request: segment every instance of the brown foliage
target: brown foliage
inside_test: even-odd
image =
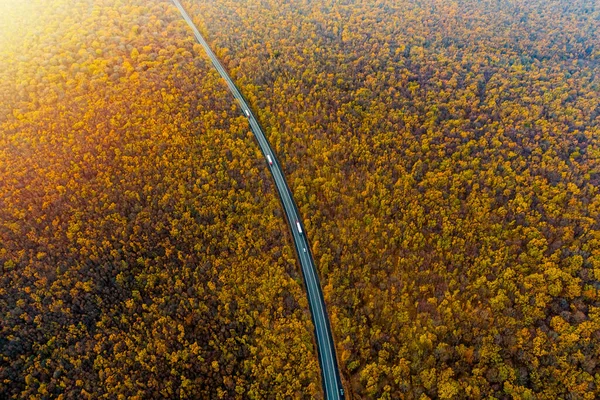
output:
[[[600,106],[599,101],[600,9],[591,1],[357,1],[207,1],[184,1],[255,109],[285,167],[306,223],[325,291],[343,371],[355,394],[367,398],[509,398],[594,398],[600,396],[597,360],[600,355],[599,285],[600,271]]]
[[[0,43],[0,307],[0,398],[248,398],[318,396],[318,370],[306,302],[275,192],[246,121],[170,2],[144,0],[79,2],[56,0],[27,4],[7,4],[13,25],[3,27],[7,40]]]

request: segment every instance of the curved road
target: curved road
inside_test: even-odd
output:
[[[289,223],[297,253],[299,258],[307,291],[311,314],[314,326],[324,391],[327,399],[332,400],[345,398],[340,378],[331,330],[320,284],[313,259],[298,210],[279,164],[262,130],[247,103],[194,24],[178,0],[172,0],[185,20],[191,28],[198,42],[202,45],[214,66],[226,82],[231,92],[241,106],[242,111],[249,121],[252,130],[266,159],[267,163],[275,181],[276,186]]]

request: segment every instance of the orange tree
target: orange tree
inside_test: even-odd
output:
[[[322,2],[269,0],[256,2],[186,0],[185,5],[255,109],[281,159],[307,225],[331,316],[342,371],[353,394],[367,398],[561,398],[569,393],[581,399],[600,396],[597,379],[599,348],[598,292],[600,185],[598,70],[600,9],[587,1],[456,1],[350,1]]]
[[[0,55],[0,211],[0,398],[247,398],[320,396],[318,371],[307,306],[275,192],[249,128],[217,74],[212,69],[170,2],[102,0],[92,3],[56,0],[30,3],[9,2],[0,8],[3,21]]]

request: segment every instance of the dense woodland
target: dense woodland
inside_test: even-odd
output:
[[[31,2],[8,1],[0,3],[0,141],[0,399],[126,399],[319,397],[319,372],[306,298],[275,191],[246,121],[170,2],[147,0],[100,0],[88,1],[46,0]]]
[[[262,1],[188,0],[184,3],[254,107],[282,162],[306,223],[323,284],[347,389],[357,398],[485,398],[590,399],[600,397],[600,192],[600,5],[593,0],[494,0]]]
[[[415,399],[439,398],[592,399],[600,397],[600,5],[594,0],[328,0],[183,0],[185,6],[254,109],[282,163],[307,228],[330,315],[346,391],[350,398]],[[167,0],[3,1],[0,12],[0,398],[302,398],[323,397],[305,293],[273,184],[244,117],[172,4]]]

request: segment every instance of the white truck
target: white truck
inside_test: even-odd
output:
[[[298,220],[296,220],[296,225],[299,233],[301,234],[303,233],[302,230],[301,226]]]
[[[250,117],[250,113],[248,109],[244,109],[244,112],[246,116],[247,117],[249,118]]]
[[[269,165],[272,166],[273,164],[273,163],[272,159],[270,155],[266,155],[267,159]]]

